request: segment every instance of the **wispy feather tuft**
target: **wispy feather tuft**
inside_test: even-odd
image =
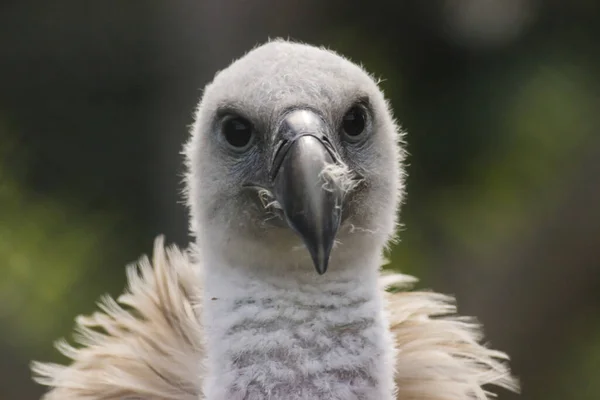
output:
[[[494,385],[513,391],[519,391],[519,384],[511,374],[507,363],[508,357],[505,353],[487,348],[479,342],[482,338],[481,327],[471,318],[457,316],[453,297],[433,292],[424,292],[397,291],[387,293],[387,306],[390,317],[392,332],[396,339],[398,354],[396,364],[396,378],[399,400],[485,400],[495,395],[485,389],[485,385]],[[385,286],[400,289],[410,289],[417,280],[412,277],[398,274],[382,276]]]
[[[165,249],[162,236],[155,241],[152,263],[144,256],[138,263],[127,268],[128,290],[116,301],[109,297],[104,297],[99,304],[101,311],[89,317],[78,317],[76,323],[76,341],[83,347],[75,348],[62,339],[56,346],[60,352],[73,360],[71,366],[34,362],[32,368],[37,382],[53,389],[45,395],[44,400],[99,399],[193,400],[200,399],[203,356],[202,330],[199,320],[201,286],[188,254],[174,247]]]

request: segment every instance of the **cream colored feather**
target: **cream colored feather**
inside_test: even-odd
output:
[[[77,341],[82,347],[75,348],[62,341],[57,344],[58,350],[74,361],[70,366],[35,362],[32,366],[36,382],[51,387],[44,400],[138,399],[151,400],[202,400],[203,352],[202,327],[199,322],[201,307],[202,278],[197,275],[199,268],[195,268],[192,255],[173,246],[165,248],[163,238],[159,237],[155,242],[152,262],[146,257],[127,269],[128,289],[117,301],[105,296],[99,304],[101,312],[77,319]],[[416,279],[403,275],[385,275],[381,275],[381,290],[390,287],[405,290],[387,294],[387,299],[392,331],[396,337],[398,350],[396,379],[398,386],[397,398],[401,400],[448,400],[487,399],[489,394],[482,385],[491,384],[513,390],[519,388],[506,365],[507,355],[479,344],[480,334],[479,326],[468,319],[456,317],[452,298],[438,293],[407,291]]]

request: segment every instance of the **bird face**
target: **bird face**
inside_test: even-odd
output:
[[[330,51],[296,43],[273,41],[255,49],[219,73],[207,87],[197,111],[191,138],[186,146],[187,166],[187,199],[192,219],[192,231],[204,245],[219,247],[225,252],[244,254],[247,262],[264,263],[274,260],[289,260],[290,251],[303,244],[317,273],[324,274],[338,244],[345,247],[344,253],[360,252],[364,246],[383,246],[395,231],[396,211],[402,192],[401,151],[398,132],[382,94],[373,79],[358,66]],[[300,256],[289,262],[298,265],[304,258]]]

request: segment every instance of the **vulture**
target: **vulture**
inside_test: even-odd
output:
[[[507,355],[482,343],[480,326],[472,319],[457,316],[453,298],[433,292],[412,290],[413,277],[381,272],[387,245],[395,239],[398,209],[404,195],[405,155],[403,136],[376,79],[352,61],[330,50],[277,38],[257,47],[218,73],[204,91],[185,148],[185,194],[193,243],[187,250],[165,245],[162,236],[156,240],[151,258],[145,257],[127,269],[128,287],[118,299],[103,297],[95,314],[76,319],[76,347],[60,340],[56,347],[73,362],[68,365],[33,362],[34,380],[50,388],[43,399],[260,400],[446,400],[489,399],[491,385],[517,391],[519,386],[509,369]]]

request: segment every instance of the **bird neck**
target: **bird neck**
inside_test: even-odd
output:
[[[207,345],[208,373],[205,382],[206,400],[242,399],[246,400],[271,399],[303,400],[308,399],[392,399],[394,347],[383,310],[382,294],[378,286],[379,252],[355,259],[352,265],[340,265],[333,260],[328,272],[322,276],[308,268],[283,270],[278,274],[272,274],[273,268],[251,268],[223,263],[223,258],[213,254],[206,257],[204,304],[203,314]]]

